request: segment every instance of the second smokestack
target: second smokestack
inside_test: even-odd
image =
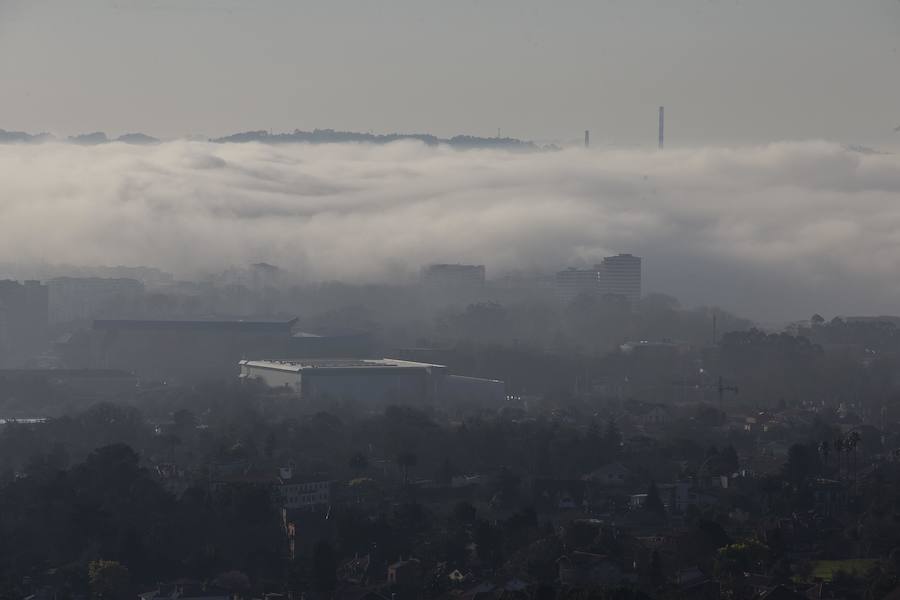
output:
[[[660,105],[659,109],[658,126],[658,147],[661,151],[664,147],[664,107]]]

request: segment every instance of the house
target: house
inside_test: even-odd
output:
[[[774,589],[776,585],[774,578],[763,574],[753,573],[744,573],[744,585],[752,591],[754,596],[763,596]]]
[[[669,407],[663,404],[655,403],[634,402],[626,405],[626,410],[633,419],[635,423],[645,428],[655,428],[671,421],[672,417],[671,411]]]
[[[389,600],[389,598],[372,589],[362,587],[350,586],[351,587],[341,588],[334,593],[333,600]]]
[[[710,579],[701,571],[696,567],[680,570],[675,573],[675,585],[676,597],[685,600],[718,600],[721,598],[720,591],[720,585],[715,581]]]
[[[633,510],[639,509],[643,507],[646,501],[647,497],[646,492],[641,494],[633,494],[629,496],[629,508]]]
[[[449,573],[447,577],[451,584],[456,585],[461,585],[468,582],[473,578],[473,574],[469,572],[464,573],[458,569],[455,569]]]
[[[532,489],[535,507],[537,511],[546,513],[562,510],[570,510],[583,507],[586,500],[586,482],[581,480],[567,480],[535,479]]]
[[[760,600],[806,600],[806,596],[784,585],[778,585],[760,596]]]
[[[197,581],[184,579],[164,584],[159,584],[155,590],[139,594],[140,600],[230,600],[231,596],[229,592],[223,589]]]
[[[362,556],[355,555],[353,559],[348,560],[340,565],[337,570],[337,576],[339,581],[355,584],[367,584],[369,576],[369,571],[371,564],[371,557],[369,553]]]
[[[604,555],[576,551],[561,557],[557,561],[560,583],[572,587],[591,587],[618,584],[623,578],[623,574],[617,564]]]
[[[619,462],[615,462],[606,465],[584,476],[582,479],[592,484],[602,487],[620,487],[626,484],[631,475],[630,470]]]
[[[420,561],[415,558],[410,558],[405,560],[401,559],[388,566],[387,577],[387,584],[403,588],[416,589],[421,588],[423,580],[423,572]]]
[[[667,508],[676,513],[684,513],[688,508],[692,506],[700,508],[717,505],[720,501],[715,495],[702,491],[694,486],[690,481],[680,481],[673,484],[662,484],[658,486],[660,496]]]
[[[477,474],[463,474],[465,475],[451,476],[451,488],[459,488],[472,486],[480,484],[482,480],[481,475]]]

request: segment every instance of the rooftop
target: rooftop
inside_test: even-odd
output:
[[[389,358],[373,359],[359,359],[336,358],[330,359],[252,360],[243,360],[238,364],[245,366],[282,371],[296,372],[313,370],[378,369],[413,369],[446,368],[442,365],[415,362]]]
[[[219,331],[223,330],[252,331],[289,332],[297,320],[253,319],[248,320],[240,319],[158,320],[126,319],[102,319],[93,321],[93,330],[166,330]]]

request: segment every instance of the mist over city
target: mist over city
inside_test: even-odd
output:
[[[222,144],[174,141],[146,147],[117,143],[90,147],[59,143],[0,146],[4,198],[0,253],[20,265],[141,265],[157,267],[183,278],[201,279],[228,268],[264,261],[278,266],[301,282],[409,282],[424,264],[446,262],[486,264],[489,277],[550,274],[569,266],[589,266],[611,252],[626,251],[645,257],[645,288],[671,295],[690,305],[719,305],[766,323],[783,323],[807,316],[811,309],[835,315],[889,314],[900,298],[895,273],[900,265],[896,234],[900,213],[894,205],[900,189],[900,158],[893,154],[864,153],[830,142],[778,142],[763,146],[711,147],[657,151],[570,148],[555,150],[457,149],[404,140],[386,144]]]
[[[0,0],[0,600],[877,600],[900,596],[900,1],[647,0],[550,3],[539,0],[358,2],[339,0]]]

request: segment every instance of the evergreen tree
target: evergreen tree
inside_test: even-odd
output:
[[[324,541],[320,541],[315,545],[313,553],[312,577],[314,589],[322,594],[333,592],[336,586],[337,580],[336,572],[337,568],[337,564],[334,550],[328,542]]]
[[[658,551],[654,550],[652,554],[648,572],[650,583],[654,588],[658,588],[665,583],[665,579],[662,562],[661,558]]]
[[[615,419],[610,418],[607,422],[603,440],[605,449],[614,455],[617,455],[621,446],[622,440],[622,436]]]
[[[664,516],[666,515],[666,511],[665,506],[660,496],[655,482],[652,481],[648,489],[644,505],[644,509],[652,513]]]

